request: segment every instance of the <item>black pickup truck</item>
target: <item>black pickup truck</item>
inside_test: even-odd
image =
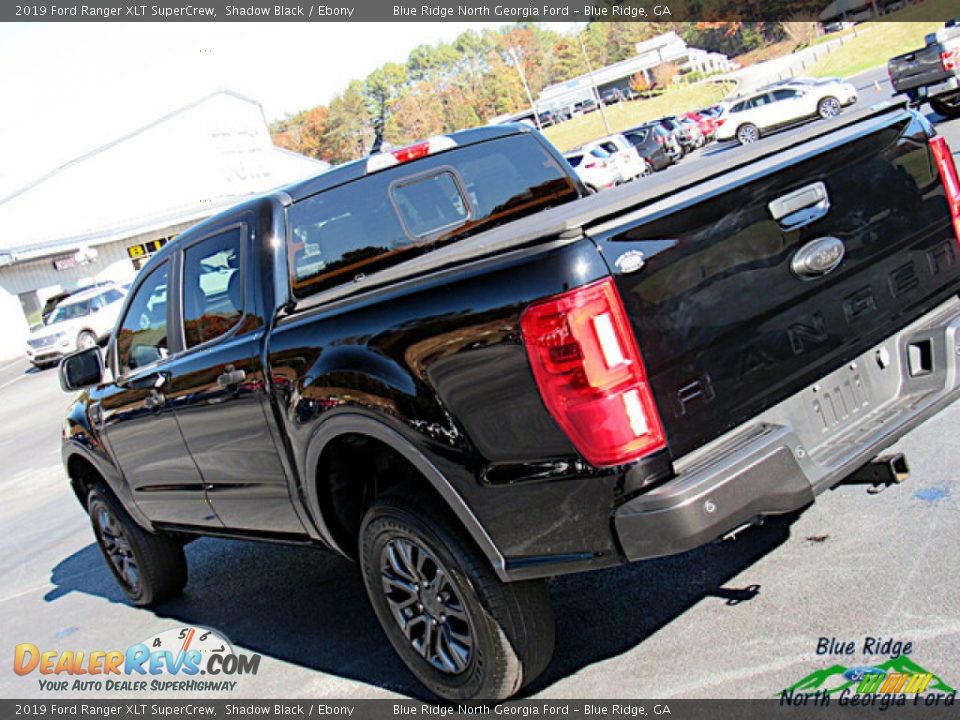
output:
[[[562,158],[539,133],[518,125],[467,130],[355,162],[214,216],[169,243],[140,271],[106,350],[92,349],[67,357],[59,367],[62,385],[76,394],[63,427],[63,461],[113,575],[135,605],[155,605],[180,593],[188,580],[183,545],[196,536],[236,537],[325,547],[359,561],[370,602],[392,646],[428,689],[444,699],[507,698],[546,669],[555,641],[547,578],[687,551],[770,515],[799,511],[960,394],[960,188],[950,150],[923,117],[899,105],[861,111],[740,151],[734,164],[710,177],[650,179],[590,197]]]
[[[926,36],[924,48],[897,56],[888,61],[888,76],[896,94],[906,94],[912,104],[917,105],[928,102],[933,110],[939,114],[951,118],[960,117],[960,25],[956,19],[946,23],[943,29]]]

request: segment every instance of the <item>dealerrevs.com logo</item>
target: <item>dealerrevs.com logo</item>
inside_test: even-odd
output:
[[[257,675],[261,655],[236,652],[227,638],[216,631],[200,627],[190,626],[166,631],[121,650],[44,650],[31,643],[18,644],[15,648],[13,667],[15,674],[23,676],[38,675],[39,690],[53,692],[76,691],[118,692],[145,691],[233,691],[239,681],[231,678],[244,675]]]

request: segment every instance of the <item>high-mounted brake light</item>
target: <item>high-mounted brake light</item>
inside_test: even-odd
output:
[[[952,154],[946,139],[940,134],[930,139],[930,145],[944,188],[951,216],[953,226],[958,242],[960,242],[960,180]]]
[[[940,59],[942,67],[944,71],[954,71],[957,67],[958,51],[955,49],[945,51],[940,52]]]
[[[612,279],[608,278],[531,305],[521,316],[521,330],[537,386],[549,412],[586,460],[595,466],[622,465],[666,447],[665,435],[644,367],[621,300]]]
[[[456,141],[447,136],[436,136],[424,141],[395,150],[375,154],[370,156],[367,161],[366,167],[368,174],[424,157],[428,155],[457,147]]]

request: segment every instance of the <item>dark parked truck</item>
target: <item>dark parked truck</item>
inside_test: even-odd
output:
[[[924,48],[895,57],[888,61],[888,72],[891,84],[897,94],[905,94],[913,104],[929,103],[935,112],[951,118],[960,116],[960,25],[954,20],[945,24],[944,28],[926,36]]]
[[[537,132],[518,126],[469,130],[361,160],[229,210],[194,227],[159,251],[137,277],[104,355],[97,347],[68,357],[59,370],[65,389],[78,390],[63,429],[63,460],[116,580],[136,605],[155,605],[181,592],[187,580],[184,542],[205,535],[316,545],[358,560],[373,609],[394,649],[428,690],[446,699],[505,699],[538,676],[552,658],[554,627],[546,578],[687,551],[767,516],[801,509],[960,395],[960,185],[949,149],[920,115],[896,106],[854,113],[741,153],[740,164],[709,178],[652,180],[590,197],[560,156]]]

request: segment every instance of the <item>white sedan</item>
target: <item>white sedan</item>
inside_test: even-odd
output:
[[[716,138],[721,141],[737,139],[742,145],[756,142],[763,135],[816,118],[829,119],[838,116],[843,106],[857,101],[856,89],[847,83],[833,81],[819,82],[814,81],[810,84],[787,84],[757,92],[733,102],[720,116]]]

